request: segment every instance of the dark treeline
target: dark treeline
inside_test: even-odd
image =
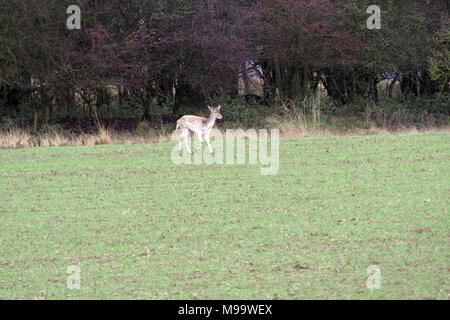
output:
[[[0,115],[4,119],[26,123],[36,128],[62,118],[69,120],[124,118],[142,118],[148,120],[170,120],[184,113],[197,111],[212,103],[239,99],[239,95],[252,93],[249,83],[258,79],[262,90],[254,99],[267,108],[276,109],[279,101],[300,99],[322,84],[331,98],[341,107],[357,101],[379,102],[377,84],[385,78],[394,79],[390,84],[400,83],[401,99],[448,94],[449,87],[449,22],[447,1],[391,0],[378,1],[286,0],[155,0],[151,1],[121,0],[97,0],[75,1],[81,9],[81,30],[70,30],[66,27],[67,9],[74,1],[51,0],[0,0]],[[366,21],[369,16],[366,9],[376,3],[381,9],[381,30],[367,30]]]

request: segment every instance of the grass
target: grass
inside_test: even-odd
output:
[[[0,299],[337,299],[447,299],[450,292],[449,269],[449,152],[450,132],[385,135],[318,137],[282,139],[280,149],[280,169],[276,176],[262,176],[258,165],[174,165],[169,158],[174,142],[145,145],[113,145],[52,147],[0,150]],[[67,290],[67,269],[71,264],[81,266],[81,289]],[[367,268],[375,264],[381,269],[381,288],[370,290],[366,288]]]

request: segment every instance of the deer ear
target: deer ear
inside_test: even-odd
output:
[[[212,106],[211,108],[209,105],[207,106],[209,110],[212,110]]]
[[[221,106],[220,104],[217,109],[220,110]]]

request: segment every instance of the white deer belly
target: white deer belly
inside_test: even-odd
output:
[[[202,133],[205,134],[209,133],[211,130],[213,126],[207,126],[203,128],[202,129]]]
[[[195,124],[191,123],[186,123],[186,127],[190,130],[193,131],[197,131],[199,130],[199,126]]]

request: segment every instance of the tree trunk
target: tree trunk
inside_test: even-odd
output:
[[[39,114],[38,109],[35,103],[33,103],[33,130],[36,131],[37,131],[38,126]]]
[[[264,100],[268,102],[269,104],[274,101],[273,100],[275,96],[276,90],[276,86],[274,76],[276,79],[275,72],[273,65],[269,61],[265,60],[261,65],[261,66],[263,73],[263,88]]]
[[[242,71],[242,79],[244,86],[244,90],[243,95],[246,95],[250,93],[250,82],[247,71],[247,67],[246,62],[244,62],[241,67]]]

